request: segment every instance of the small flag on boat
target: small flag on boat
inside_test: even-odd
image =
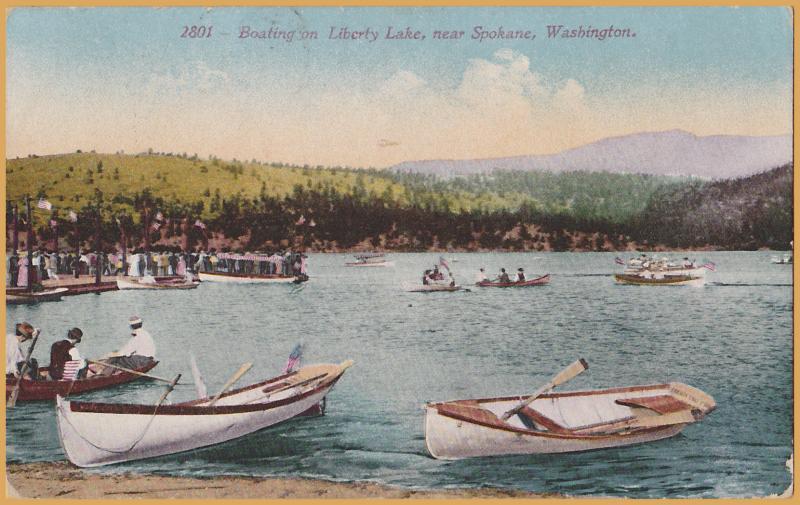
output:
[[[616,264],[620,265],[624,265],[625,263],[621,258],[617,257],[616,256],[615,260],[614,260]]]
[[[74,223],[78,221],[78,216],[74,211],[70,210],[68,216],[70,221]]]
[[[303,215],[302,214],[298,220],[297,219],[296,225],[300,225],[304,224],[306,220],[305,219]]]
[[[292,351],[284,368],[283,373],[289,373],[293,370],[295,366],[299,365],[302,358],[303,351],[303,347],[302,343],[298,343]]]
[[[206,228],[206,225],[198,219],[194,224],[194,226],[199,228],[204,229]]]
[[[52,204],[44,198],[40,198],[37,204],[37,208],[48,210],[48,211],[52,210]]]
[[[705,268],[711,271],[716,271],[716,267],[715,263],[711,262],[708,262],[704,264],[703,263],[702,268]]]
[[[449,271],[450,271],[449,265],[447,261],[446,261],[444,257],[440,256],[439,261],[440,266],[444,267],[445,268]]]

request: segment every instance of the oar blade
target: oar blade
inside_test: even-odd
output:
[[[638,418],[630,423],[629,428],[647,428],[674,425],[677,424],[687,424],[695,422],[697,420],[691,410],[684,410],[676,412],[662,415]]]
[[[588,369],[588,364],[582,357],[563,370],[551,380],[553,387],[557,386],[573,378]]]

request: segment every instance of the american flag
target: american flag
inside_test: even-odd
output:
[[[40,198],[37,204],[37,208],[48,210],[48,211],[52,210],[52,204],[44,198]]]
[[[711,271],[716,271],[716,267],[715,263],[711,262],[708,262],[704,264],[703,263],[702,268],[705,268]]]
[[[284,374],[293,371],[294,367],[298,365],[302,358],[303,351],[303,347],[302,343],[298,343],[292,351],[284,368],[283,372]]]
[[[301,215],[301,217],[297,220],[296,225],[300,225],[304,224],[306,220],[305,219],[303,215]]]
[[[73,223],[78,221],[78,216],[74,211],[70,210],[68,216],[70,221],[73,222]]]
[[[616,256],[615,260],[614,260],[616,264],[620,265],[624,265],[625,263],[621,258],[617,257]]]
[[[439,264],[443,267],[447,269],[449,273],[450,270],[448,262],[446,261],[444,257],[440,256],[439,260]]]
[[[204,229],[206,228],[206,225],[198,219],[198,220],[195,221],[194,226],[199,228]]]

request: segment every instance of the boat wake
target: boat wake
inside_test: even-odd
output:
[[[791,283],[730,283],[716,282],[712,282],[707,284],[712,286],[733,287],[755,287],[759,286],[774,287],[791,287],[794,285]]]

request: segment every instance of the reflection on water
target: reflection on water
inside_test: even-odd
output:
[[[190,376],[187,350],[193,350],[210,391],[217,390],[244,361],[255,362],[241,385],[277,374],[297,341],[305,342],[307,362],[341,361],[350,357],[356,362],[330,395],[327,416],[288,422],[231,443],[172,456],[91,470],[106,473],[135,470],[178,475],[238,474],[318,477],[331,480],[372,481],[417,488],[493,486],[578,495],[612,495],[636,497],[759,496],[783,492],[792,481],[784,465],[791,452],[792,401],[791,266],[770,264],[770,253],[703,253],[718,266],[704,288],[623,286],[613,284],[614,253],[540,253],[530,254],[457,254],[451,265],[459,283],[470,284],[477,269],[524,268],[528,275],[552,273],[551,285],[521,289],[472,288],[470,293],[407,293],[401,289],[437,261],[439,254],[390,254],[395,268],[345,268],[348,255],[310,255],[311,281],[302,287],[203,284],[197,290],[162,292],[127,291],[65,298],[63,302],[8,308],[7,329],[22,319],[44,329],[36,354],[44,362],[50,345],[74,325],[83,328],[82,354],[96,357],[125,343],[129,315],[140,314],[156,340],[160,363],[153,372],[166,377],[179,373]],[[682,381],[712,394],[719,406],[707,419],[671,439],[635,447],[553,456],[520,456],[445,462],[432,459],[425,452],[421,406],[425,401],[529,393],[577,357],[586,357],[591,368],[561,389],[582,389],[671,381]],[[33,403],[8,411],[8,461],[63,460],[56,432],[53,404]],[[126,402],[155,402],[163,390],[158,384],[142,382],[85,395],[81,398]],[[172,402],[194,398],[194,387],[186,384],[171,394]]]

